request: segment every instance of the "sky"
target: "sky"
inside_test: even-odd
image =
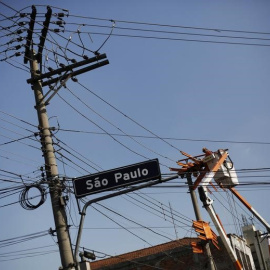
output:
[[[180,150],[193,155],[201,155],[203,146],[213,151],[227,149],[237,171],[240,183],[250,183],[250,185],[239,185],[238,190],[265,219],[270,222],[269,208],[267,203],[269,192],[269,129],[270,42],[269,1],[158,1],[104,1],[46,1],[4,1],[0,0],[1,41],[0,68],[1,72],[0,127],[0,187],[1,191],[0,210],[1,223],[0,242],[0,269],[57,269],[61,265],[55,236],[47,233],[54,225],[49,195],[43,205],[31,211],[23,209],[19,202],[19,195],[25,184],[40,183],[42,177],[40,167],[44,164],[38,136],[20,140],[37,132],[38,121],[34,105],[34,94],[26,80],[30,78],[29,65],[23,63],[24,46],[18,50],[23,56],[11,57],[16,51],[7,49],[19,44],[25,45],[25,40],[6,46],[7,42],[19,36],[11,33],[16,29],[16,18],[5,19],[15,15],[17,11],[23,13],[31,13],[31,5],[35,5],[38,13],[34,42],[38,45],[47,4],[51,6],[54,14],[66,8],[63,28],[51,23],[51,29],[60,29],[61,33],[50,33],[45,43],[43,72],[47,72],[49,67],[56,68],[61,63],[68,64],[62,55],[81,62],[83,54],[93,58],[95,50],[106,54],[110,64],[77,76],[78,82],[68,81],[51,100],[47,108],[51,126],[56,128],[54,139],[60,178],[68,179],[65,194],[69,197],[67,212],[72,244],[75,244],[80,216],[71,182],[73,178],[158,158],[162,175],[165,179],[171,172],[169,167],[177,167],[176,161],[183,158]],[[166,242],[178,238],[196,236],[190,225],[195,218],[185,179],[180,178],[167,184],[103,201],[88,208],[83,231],[81,246],[95,251],[97,257],[112,256]],[[224,224],[227,232],[241,235],[242,215],[260,230],[266,231],[229,193],[219,190],[211,195],[214,200],[214,205]],[[204,220],[213,223],[199,201]],[[86,196],[80,204],[105,194]],[[36,197],[40,193],[33,188],[28,197]],[[29,17],[18,20],[29,22]],[[43,92],[47,93],[50,88],[44,87]],[[35,205],[39,197],[31,200]],[[20,29],[28,29],[27,24]],[[26,37],[26,31],[20,35]]]

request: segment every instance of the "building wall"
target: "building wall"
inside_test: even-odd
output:
[[[203,254],[194,254],[190,245],[191,239],[188,243],[172,249],[138,258],[130,258],[127,253],[119,256],[122,257],[122,262],[114,263],[108,263],[110,259],[106,259],[108,260],[102,264],[102,261],[96,262],[91,263],[91,270],[151,270],[155,269],[170,270],[199,270],[208,269],[208,262],[207,257]],[[220,250],[217,250],[212,244],[211,247],[212,255],[218,270],[235,270],[235,269],[225,249],[221,243],[220,246]],[[128,257],[130,259],[124,259]]]
[[[246,240],[251,249],[252,254],[254,261],[256,269],[257,270],[270,270],[270,256],[269,251],[268,238],[259,236],[261,233],[260,231],[256,231],[256,229],[254,225],[248,225],[243,227],[243,233]],[[266,269],[265,268],[263,263],[263,259],[265,261]]]
[[[251,250],[249,246],[245,240],[235,235],[229,235],[229,238],[232,246],[242,266],[247,270],[256,270]]]

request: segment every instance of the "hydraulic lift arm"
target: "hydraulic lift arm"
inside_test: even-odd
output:
[[[188,158],[176,162],[183,168],[171,168],[172,171],[177,171],[180,176],[188,172],[193,174],[194,176],[199,174],[192,188],[194,190],[198,187],[201,201],[203,202],[204,206],[211,218],[220,236],[222,241],[228,252],[237,270],[243,269],[237,258],[236,254],[232,247],[219,219],[216,214],[212,205],[213,201],[207,194],[207,187],[213,179],[222,189],[227,189],[231,191],[233,195],[237,197],[244,206],[264,225],[268,233],[270,233],[270,226],[254,208],[242,197],[234,187],[239,184],[235,169],[226,149],[220,149],[215,152],[213,152],[205,148],[203,148],[204,155],[193,157],[184,152],[180,152]],[[194,161],[189,163],[188,160]],[[184,160],[187,164],[183,163]]]
[[[236,189],[231,187],[232,188],[228,188],[232,193],[233,195],[237,197],[250,212],[264,225],[268,233],[270,233],[270,226],[262,216],[247,202],[239,193]]]
[[[211,199],[207,196],[206,187],[200,186],[198,189],[201,201],[202,201],[205,208],[213,222],[218,232],[227,251],[234,265],[237,270],[241,270],[243,269],[240,263],[237,258],[236,254],[232,247],[226,234],[224,231],[222,226],[216,214],[212,205],[213,201],[212,199]]]

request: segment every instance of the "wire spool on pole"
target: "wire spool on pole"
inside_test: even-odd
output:
[[[21,191],[19,199],[20,203],[20,204],[24,209],[29,210],[33,210],[38,208],[39,207],[46,201],[47,195],[45,188],[43,186],[35,184],[31,184],[33,185],[28,185]],[[39,191],[40,193],[40,195],[32,196],[34,197],[29,197],[29,192],[32,188],[32,190],[34,189]],[[40,199],[38,203],[36,204],[31,203],[31,200],[38,197],[40,197]]]

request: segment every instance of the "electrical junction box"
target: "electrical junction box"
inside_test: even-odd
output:
[[[238,178],[233,164],[231,160],[227,158],[215,174],[214,177],[215,182],[225,188],[228,188],[233,187],[239,184]],[[210,171],[213,167],[214,167],[221,157],[225,152],[224,150],[220,150],[216,153],[212,153],[211,155],[206,156],[203,160],[207,165]]]

